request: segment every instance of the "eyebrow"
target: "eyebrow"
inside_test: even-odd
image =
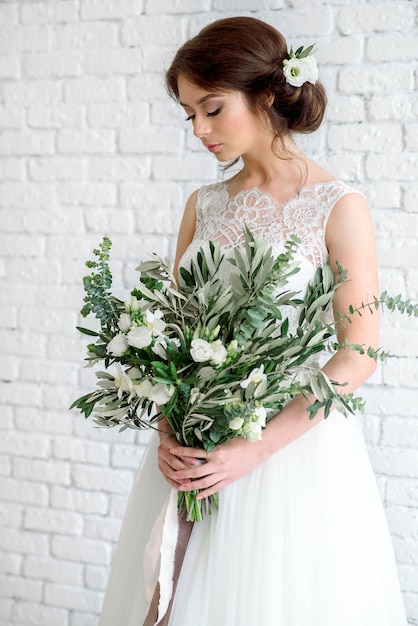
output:
[[[221,96],[220,95],[218,92],[218,94],[212,93],[214,94],[208,94],[199,99],[197,102],[198,105],[202,104],[210,99],[217,97]],[[184,107],[190,107],[190,105],[183,103],[180,100],[180,105]]]

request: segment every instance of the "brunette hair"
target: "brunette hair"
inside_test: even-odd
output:
[[[314,85],[308,82],[300,87],[294,87],[287,83],[283,71],[283,60],[289,58],[288,48],[284,37],[272,26],[258,19],[243,16],[221,19],[216,21],[205,27],[194,37],[186,42],[177,52],[166,74],[166,85],[169,93],[175,100],[179,98],[177,81],[180,74],[197,86],[208,91],[215,89],[240,91],[245,97],[251,110],[265,112],[276,134],[274,139],[280,139],[291,131],[302,133],[314,132],[322,122],[326,106],[326,94],[323,86],[317,81]]]

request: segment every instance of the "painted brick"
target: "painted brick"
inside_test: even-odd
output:
[[[402,129],[396,124],[391,123],[371,124],[360,123],[358,124],[352,124],[336,125],[331,128],[328,133],[328,144],[332,150],[341,150],[364,151],[381,153],[391,151],[399,151],[402,146]]]
[[[101,48],[107,49],[116,45],[118,40],[118,29],[115,24],[107,23],[83,23],[72,22],[56,26],[54,30],[53,45],[53,49],[69,50],[73,51],[78,49],[85,50]]]
[[[88,122],[91,127],[117,128],[134,126],[143,127],[149,122],[149,105],[146,103],[138,103],[120,102],[113,104],[94,104],[88,107],[87,116]]]
[[[122,153],[159,153],[176,152],[183,142],[183,133],[181,129],[162,130],[159,128],[152,128],[149,130],[127,129],[121,129],[119,137],[119,146]]]
[[[34,602],[40,602],[42,597],[42,590],[43,586],[41,582],[25,580],[19,576],[6,576],[4,575],[0,577],[0,587],[2,591],[2,596],[8,598],[21,599]]]
[[[23,564],[23,570],[25,577],[44,580],[61,584],[70,584],[82,586],[83,582],[83,569],[82,565],[71,562],[64,562],[61,560],[56,560],[49,558],[43,558],[32,556],[27,556]]]
[[[25,555],[29,554],[41,556],[49,556],[49,539],[45,534],[19,529],[9,529],[5,528],[0,535],[0,545],[3,551],[8,552],[21,554]]]
[[[418,156],[413,153],[404,153],[402,155],[390,154],[385,155],[379,154],[368,154],[366,162],[366,172],[369,178],[373,180],[382,180],[415,181],[418,168]]]
[[[407,61],[416,59],[418,48],[416,34],[407,35],[404,33],[392,34],[378,35],[372,36],[367,40],[365,57],[367,61],[375,62],[390,61]]]
[[[41,157],[30,159],[28,163],[28,173],[31,180],[44,182],[54,180],[75,180],[79,181],[85,178],[86,164],[85,160],[78,158],[56,158]]]
[[[332,27],[333,21],[332,17],[331,6],[323,4],[319,6],[310,7],[305,4],[300,10],[288,12],[284,23],[282,12],[278,11],[268,11],[260,12],[260,18],[266,20],[281,32],[285,33],[286,38],[293,46],[294,51],[300,45],[310,45],[313,37],[323,37],[332,33]],[[306,37],[309,40],[307,44]]]
[[[120,0],[116,3],[111,0],[83,0],[81,7],[81,18],[84,20],[99,20],[114,19],[126,17],[142,14],[144,1],[142,0]]]
[[[9,128],[21,128],[23,125],[24,116],[23,115],[23,110],[16,109],[13,107],[0,107],[0,125],[2,129]]]
[[[151,158],[140,155],[136,155],[133,157],[119,155],[113,158],[108,156],[100,157],[93,157],[89,159],[89,176],[90,180],[97,181],[116,182],[149,179],[151,168]]]
[[[65,105],[63,104],[59,106],[42,106],[44,107],[33,106],[27,110],[27,120],[28,126],[36,128],[67,128],[80,127],[82,124],[84,112],[82,106],[74,105]]]
[[[7,79],[17,79],[20,77],[21,69],[21,65],[18,57],[10,56],[6,57],[2,57],[0,60],[0,77]]]
[[[143,47],[149,45],[166,45],[167,41],[173,46],[182,44],[183,34],[182,20],[177,17],[165,16],[152,17],[140,17],[133,19],[126,19],[122,25],[121,32],[122,44],[126,46],[139,46]]]
[[[133,48],[131,49],[113,49],[90,52],[85,55],[83,66],[86,73],[95,75],[108,74],[127,74],[136,75],[141,72],[142,66],[142,58],[143,56],[141,48]]]
[[[0,136],[0,154],[12,154],[16,155],[31,154],[35,155],[42,154],[52,154],[54,151],[54,134],[46,131],[25,131],[4,130]]]
[[[52,484],[69,485],[71,469],[69,463],[50,460],[46,461],[33,459],[29,460],[21,460],[17,457],[14,464],[14,477],[26,481],[40,482],[46,484]]]
[[[68,619],[68,612],[64,609],[59,609],[52,607],[46,607],[44,604],[21,601],[14,608],[13,613],[13,617],[17,624],[25,625],[28,624],[42,624],[42,626],[66,626],[69,624]]]
[[[109,499],[107,494],[96,492],[90,492],[77,490],[73,488],[66,488],[54,485],[51,489],[51,505],[56,508],[70,510],[83,511],[84,514],[94,513],[104,515],[109,511]]]
[[[51,541],[51,554],[55,557],[70,561],[74,561],[78,563],[86,563],[96,565],[109,565],[111,556],[111,548],[107,542],[99,541],[94,541],[90,539],[82,538],[76,538],[72,536],[67,537],[60,535],[54,535]]]
[[[348,35],[349,34],[356,33],[360,30],[364,33],[376,31],[393,31],[407,29],[413,19],[413,7],[406,5],[401,12],[397,3],[377,2],[372,1],[365,4],[351,4],[341,9],[337,15],[337,25],[341,33]]]
[[[95,130],[81,131],[75,130],[62,130],[58,132],[57,139],[57,148],[59,152],[64,153],[89,154],[103,154],[113,152],[114,150],[115,134],[110,130]]]
[[[27,106],[50,105],[62,102],[63,87],[60,81],[23,81],[21,82],[5,82],[2,87],[3,97],[4,104],[8,106]]]
[[[70,76],[77,76],[81,74],[81,62],[82,58],[80,53],[66,53],[48,52],[50,53],[28,54],[24,55],[22,59],[22,66],[25,76],[30,79],[51,78],[60,78]]]
[[[127,83],[127,87],[129,99],[136,101],[149,101],[161,100],[166,101],[167,97],[167,94],[165,90],[163,77],[158,74],[144,74],[139,77],[129,79]]]
[[[18,25],[13,28],[2,32],[2,38],[0,42],[0,54],[17,53],[21,53],[27,51],[47,50],[51,48],[52,42],[52,28],[48,25],[32,25],[18,26]]]
[[[396,120],[400,122],[415,121],[418,115],[418,94],[410,92],[408,93],[373,96],[368,100],[367,107],[368,116],[373,120]]]
[[[75,589],[72,585],[61,585],[50,583],[45,584],[45,603],[48,605],[68,608],[72,610],[91,611],[98,611],[101,607],[101,596],[93,591],[80,588]]]
[[[90,490],[92,485],[98,490],[108,493],[115,493],[128,494],[132,483],[132,476],[131,472],[118,470],[117,474],[108,468],[103,468],[73,464],[72,476],[74,483],[77,488]]]
[[[55,0],[53,3],[49,2],[39,2],[27,4],[23,4],[21,7],[21,20],[22,24],[49,24],[52,22],[64,22],[76,20],[77,16],[77,3],[73,1],[60,1]]]
[[[353,66],[342,69],[339,75],[339,89],[343,92],[351,94],[383,94],[409,91],[412,85],[412,69],[410,64],[400,64],[390,67],[386,64],[364,64],[360,66]]]
[[[64,86],[64,101],[67,103],[86,104],[100,102],[115,102],[124,98],[125,84],[124,79],[116,77],[106,78],[87,77],[67,81]]]

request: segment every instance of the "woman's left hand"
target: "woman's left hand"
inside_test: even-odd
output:
[[[201,459],[202,463],[192,468],[182,469],[175,472],[175,481],[181,484],[181,491],[201,490],[198,499],[205,498],[218,492],[226,486],[252,471],[265,460],[266,455],[262,441],[250,442],[240,437],[231,440],[224,444],[216,446],[214,450],[209,453],[201,449],[185,447],[177,447],[170,449],[170,453],[178,457]]]

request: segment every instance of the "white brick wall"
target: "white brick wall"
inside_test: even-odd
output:
[[[95,626],[113,550],[132,480],[148,434],[97,430],[77,414],[67,412],[70,402],[93,384],[92,372],[80,369],[86,344],[73,328],[80,320],[84,263],[105,232],[112,237],[115,282],[120,290],[133,282],[135,264],[150,251],[173,256],[175,237],[185,198],[194,188],[218,176],[215,162],[200,150],[181,114],[165,94],[161,77],[177,45],[206,23],[224,15],[253,14],[281,29],[293,46],[318,42],[320,70],[331,99],[325,126],[314,136],[300,140],[306,150],[340,177],[347,179],[369,196],[376,225],[382,286],[418,300],[418,92],[416,3],[409,0],[107,0],[1,0],[0,5],[0,302],[0,501],[0,626]],[[388,316],[383,319],[382,343],[394,355],[363,390],[368,402],[364,420],[366,436],[391,528],[410,623],[418,624],[418,321]]]

